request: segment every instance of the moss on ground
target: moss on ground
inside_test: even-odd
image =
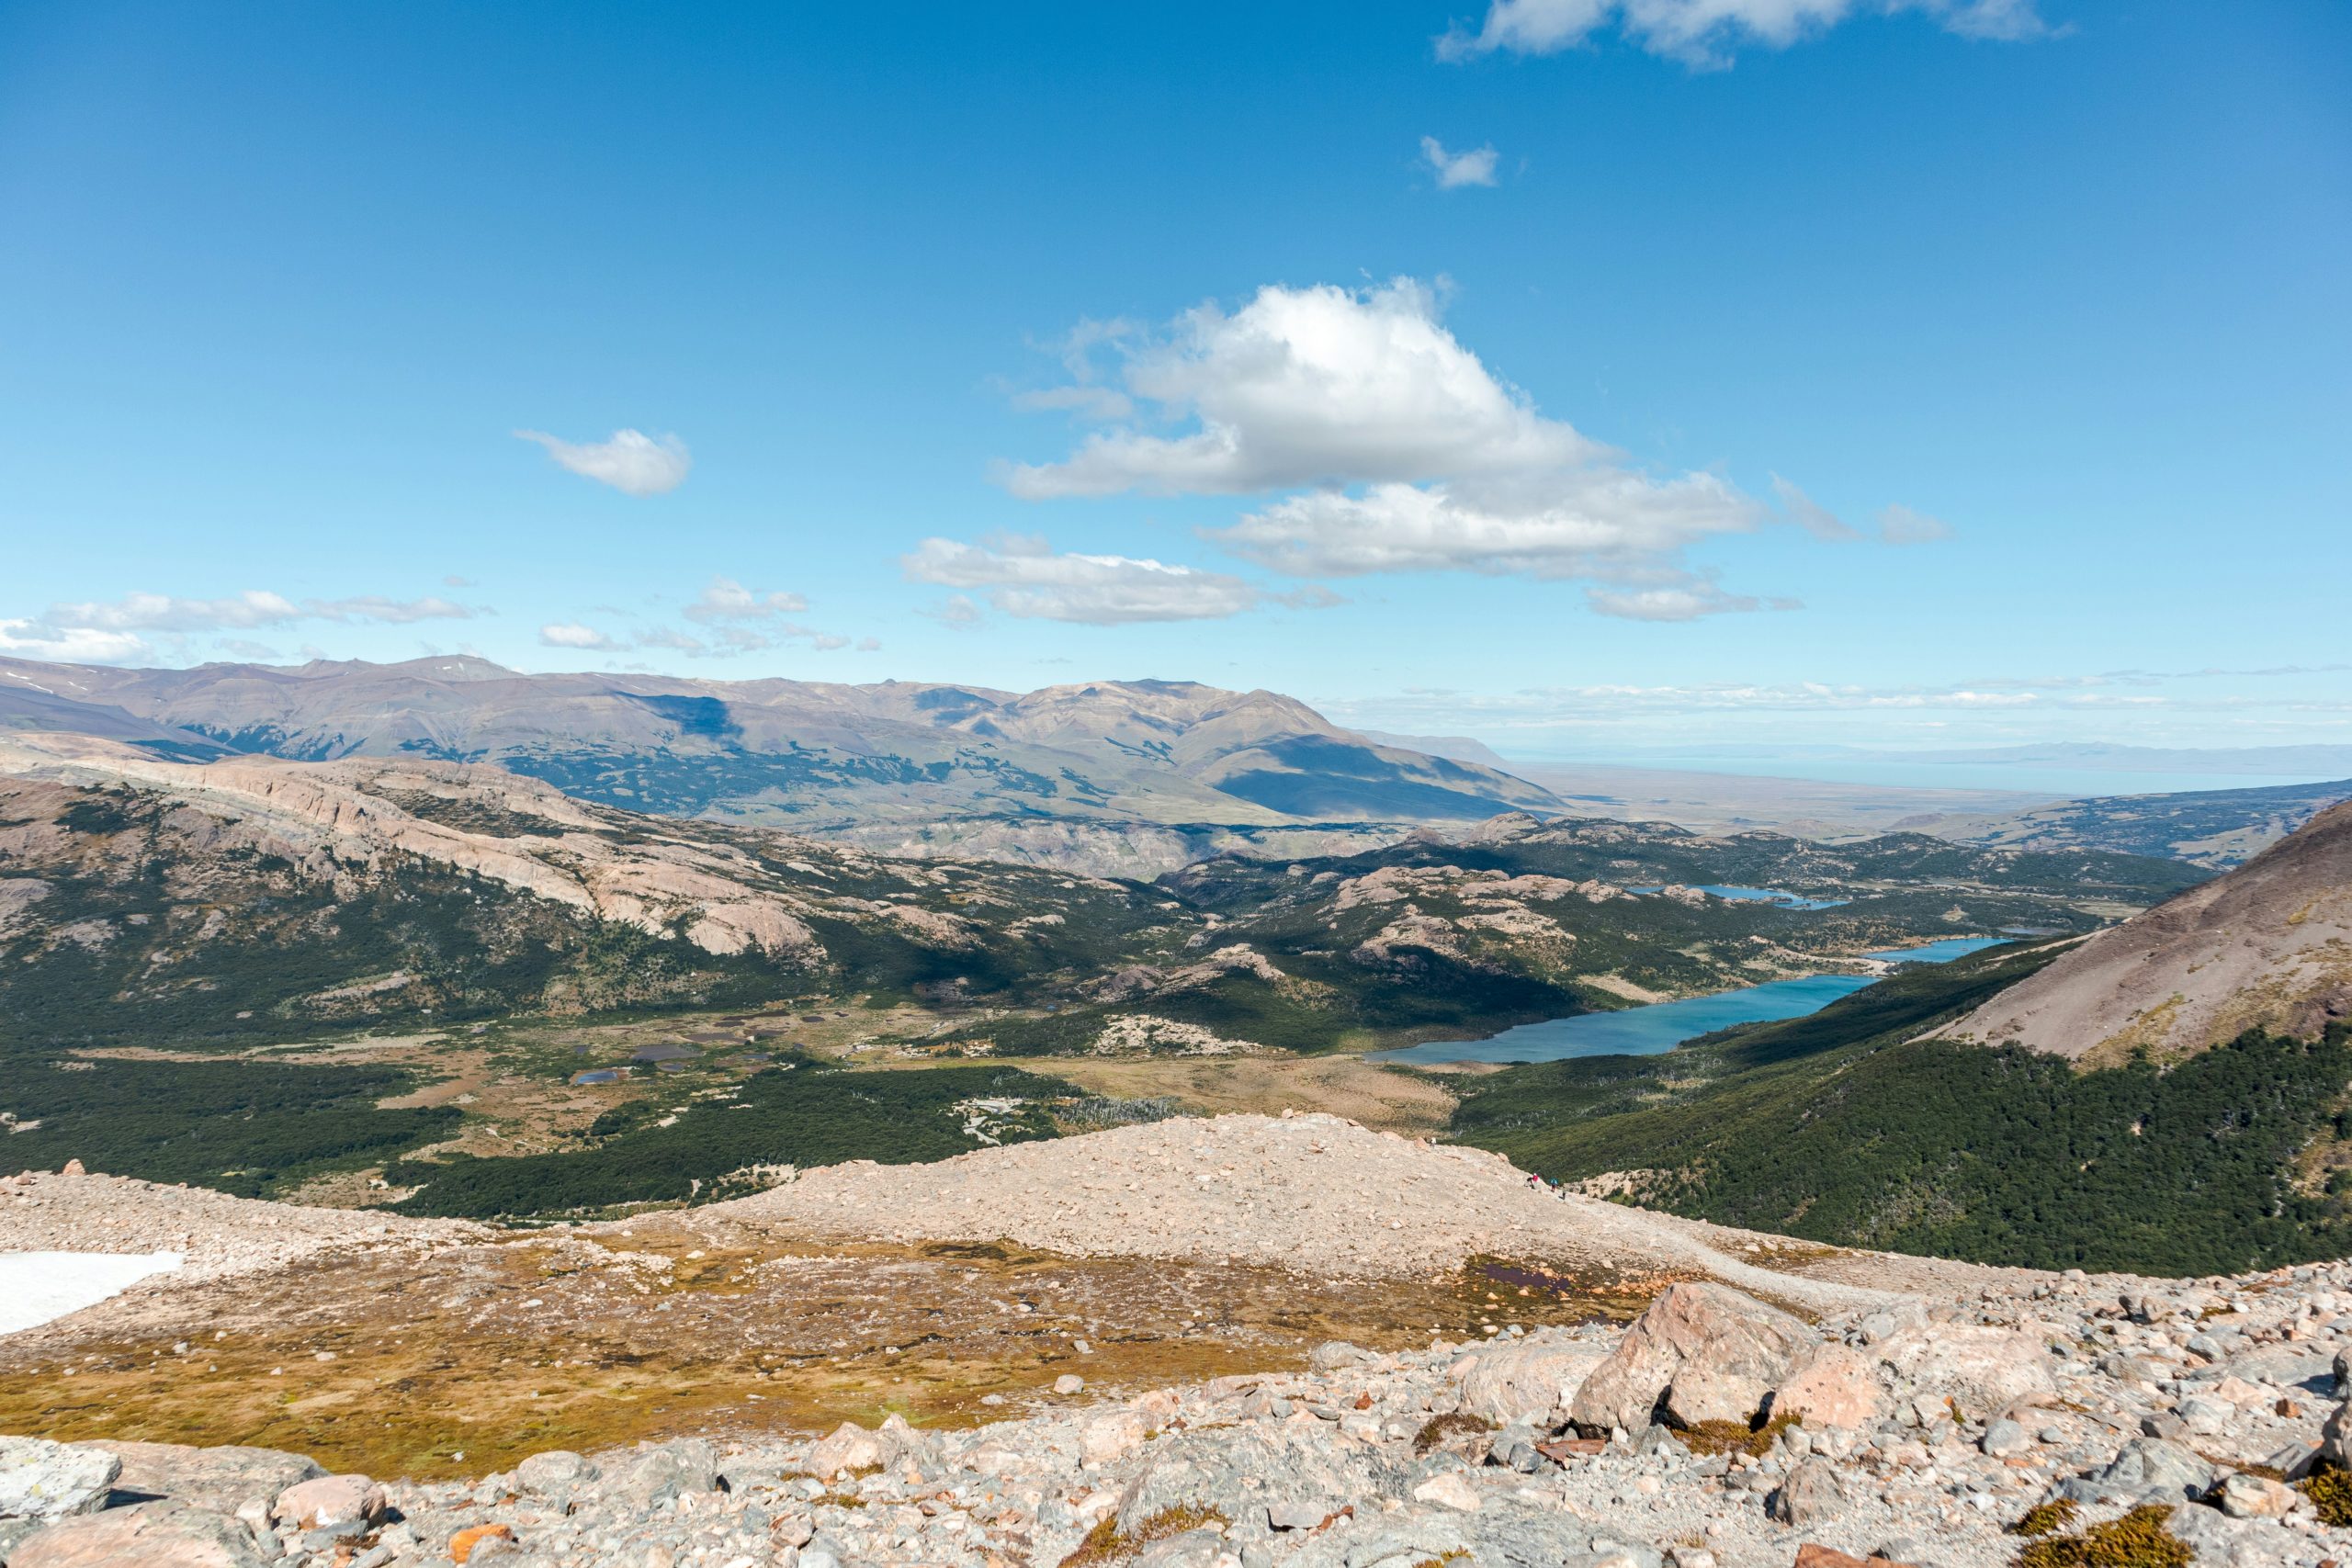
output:
[[[2046,1536],[2023,1547],[2017,1559],[2018,1568],[2188,1568],[2193,1555],[2190,1548],[2168,1530],[2169,1507],[2151,1505],[2133,1508],[2117,1519],[2076,1534]]]

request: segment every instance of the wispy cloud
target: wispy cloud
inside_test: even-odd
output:
[[[51,626],[104,629],[189,632],[287,625],[306,620],[407,624],[434,619],[467,619],[481,612],[435,596],[406,601],[368,594],[340,599],[308,598],[298,602],[267,591],[253,590],[222,598],[200,599],[135,592],[118,601],[70,603],[52,605],[43,619]]]
[[[952,593],[936,606],[917,612],[952,629],[962,631],[976,630],[986,624],[986,615],[979,605],[965,593]]]
[[[1275,594],[1234,575],[1125,556],[1054,552],[1041,536],[997,536],[976,545],[933,537],[901,559],[906,574],[914,581],[981,592],[992,608],[1010,616],[1094,625],[1224,618],[1272,603],[1311,607],[1335,600],[1327,591],[1312,589],[1295,594]],[[978,614],[969,599],[958,594],[934,616],[955,626],[974,625]]]
[[[1770,479],[1772,491],[1783,512],[1790,519],[1817,538],[1828,541],[1841,541],[1860,538],[1860,532],[1815,502],[1802,489],[1775,473]]]
[[[1900,504],[1894,504],[1882,509],[1877,517],[1881,537],[1889,544],[1904,545],[1931,542],[1949,538],[1953,531],[1946,522]]]
[[[538,638],[543,646],[574,650],[614,651],[625,649],[628,645],[602,631],[579,623],[546,624],[539,628]]]
[[[266,590],[250,590],[219,598],[198,598],[139,592],[117,600],[58,603],[40,615],[0,620],[0,652],[66,662],[125,663],[158,658],[156,637],[186,657],[192,651],[187,638],[206,633],[285,626],[305,622],[410,624],[440,619],[467,619],[492,612],[434,596],[404,601],[382,595],[295,599]],[[240,657],[276,656],[257,643],[231,639],[217,646]]]
[[[682,611],[687,618],[703,623],[767,620],[808,610],[808,600],[799,593],[777,591],[758,592],[746,589],[740,581],[722,576],[714,576],[696,599]]]
[[[1424,135],[1419,141],[1424,162],[1431,171],[1439,189],[1452,189],[1465,186],[1494,186],[1497,183],[1498,151],[1490,144],[1462,152],[1449,152],[1436,137]]]
[[[621,429],[604,442],[574,444],[539,431],[516,430],[516,438],[539,444],[555,462],[572,472],[639,498],[670,492],[684,482],[693,463],[684,443],[673,434],[654,438],[634,429]]]
[[[1726,69],[1744,47],[1782,49],[1826,31],[1855,16],[1923,15],[1952,34],[1971,39],[2018,41],[2051,34],[2033,0],[1492,0],[1482,24],[1476,31],[1456,28],[1437,39],[1439,57],[1457,61],[1498,51],[1526,55],[1549,55],[1585,44],[1611,30],[1640,49],[1699,69]]]
[[[779,619],[782,599],[801,604],[797,595],[753,596],[724,578],[684,613],[694,616],[698,606],[708,612],[695,618],[704,625],[700,635],[666,626],[655,626],[626,634],[610,632],[578,622],[543,626],[538,637],[544,646],[603,652],[650,650],[677,654],[691,659],[726,659],[797,645],[817,651],[830,651],[852,646],[852,637]],[[733,594],[721,592],[713,604],[711,592],[731,587]]]

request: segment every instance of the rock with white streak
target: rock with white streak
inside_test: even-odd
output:
[[[95,1512],[103,1507],[122,1467],[115,1455],[33,1438],[0,1438],[0,1518],[28,1518],[46,1521]]]

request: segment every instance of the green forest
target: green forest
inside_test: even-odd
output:
[[[1082,1092],[1062,1081],[993,1065],[916,1070],[854,1070],[797,1055],[751,1076],[728,1098],[633,1102],[598,1119],[587,1148],[535,1156],[398,1162],[385,1171],[393,1186],[423,1189],[398,1206],[405,1213],[481,1218],[582,1215],[637,1203],[688,1201],[737,1195],[726,1178],[753,1166],[816,1167],[860,1159],[899,1165],[944,1159],[982,1146],[982,1139],[966,1131],[965,1102],[982,1099],[1023,1100],[1008,1115],[989,1118],[988,1134],[1002,1144],[1056,1135],[1046,1101],[1076,1101]]]
[[[368,1066],[283,1066],[243,1061],[38,1060],[22,1052],[0,1053],[0,1110],[40,1125],[0,1140],[7,1167],[54,1169],[77,1157],[91,1170],[173,1183],[188,1182],[246,1197],[277,1196],[312,1176],[359,1168],[456,1133],[462,1113],[454,1108],[379,1110],[377,1100],[405,1094],[414,1084],[402,1069]]]
[[[2316,1043],[2249,1036],[2163,1069],[2146,1061],[2091,1073],[2032,1051],[1916,1039],[1917,1034],[2046,961],[2047,953],[2011,947],[1898,976],[1803,1019],[1727,1032],[1659,1057],[1601,1057],[1520,1066],[1464,1083],[1453,1134],[1558,1180],[1640,1170],[1639,1201],[1690,1216],[1840,1244],[2012,1264],[2188,1274],[2241,1270],[2341,1254],[2349,1237],[2340,1193],[2300,1189],[2287,1175],[2313,1141],[2352,1137],[2344,1103],[2352,1074],[2352,1038],[2341,1028]]]

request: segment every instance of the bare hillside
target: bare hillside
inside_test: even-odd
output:
[[[978,1152],[933,1165],[891,1167],[858,1162],[809,1171],[766,1192],[700,1210],[700,1215],[849,1238],[1012,1243],[1069,1255],[1151,1257],[1268,1265],[1350,1277],[1396,1277],[1451,1270],[1477,1257],[1532,1258],[1634,1278],[1697,1272],[1826,1308],[1874,1296],[1872,1289],[1764,1268],[1762,1262],[1797,1260],[1775,1241],[1536,1188],[1503,1156],[1465,1147],[1426,1145],[1329,1115],[1285,1114],[1176,1121]],[[1874,1285],[1899,1289],[1933,1271],[1946,1286],[1996,1276],[1995,1271],[1906,1259],[1906,1275],[1871,1274]]]
[[[2301,1038],[2316,1037],[2333,1021],[2352,1017],[2352,802],[2335,806],[2237,871],[2178,896],[2085,942],[2076,951],[1995,998],[1945,1032],[1987,1043],[2013,1042],[2098,1065],[2120,1063],[2143,1046],[2162,1060],[2201,1051],[2255,1028]]]

